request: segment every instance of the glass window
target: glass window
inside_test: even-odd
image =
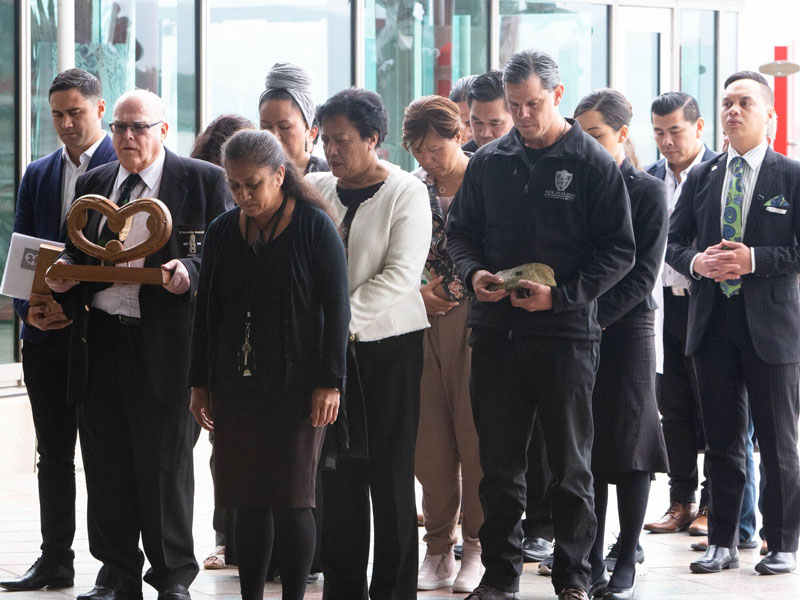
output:
[[[13,0],[0,0],[0,273],[4,269],[13,226],[16,191],[16,160],[15,144],[17,137],[17,124],[15,102],[16,79],[15,74],[15,53],[17,17]],[[0,295],[0,363],[15,362],[14,351],[15,344],[13,303],[11,298]]]
[[[413,157],[402,149],[401,143],[404,109],[414,98],[434,94],[447,95],[453,82],[466,75],[484,73],[488,68],[488,3],[481,0],[443,0],[419,2],[391,0],[365,0],[365,86],[381,95],[389,113],[389,134],[382,147],[385,159],[410,171],[415,165]]]
[[[660,75],[660,62],[661,32],[625,31],[625,42],[626,96],[634,108],[634,112],[630,130],[630,138],[641,165],[646,165],[657,159],[658,152],[653,133],[649,108],[654,98],[658,96],[661,88]]]
[[[698,102],[705,124],[703,140],[708,147],[714,148],[717,118],[716,35],[715,10],[680,10],[680,90],[694,97]]]
[[[575,107],[582,97],[591,91],[608,85],[608,6],[575,2],[544,2],[509,0],[500,0],[499,32],[500,46],[499,56],[501,68],[513,53],[526,49],[539,49],[547,52],[557,61],[562,81],[565,87],[565,94],[559,108],[562,115],[571,117]]]
[[[111,122],[113,104],[123,92],[136,88],[147,89],[159,95],[165,102],[170,130],[166,144],[177,153],[188,155],[194,142],[196,102],[195,63],[195,6],[193,0],[75,0],[75,66],[94,73],[101,80],[108,109],[104,120]],[[56,72],[56,16],[52,1],[45,10],[44,3],[31,3],[32,75],[32,127],[31,136],[32,160],[48,154],[60,145],[51,123],[47,96],[49,87]]]
[[[264,88],[265,77],[269,69],[275,62],[288,60],[309,68],[314,76],[314,98],[320,104],[332,94],[351,85],[352,81],[351,50],[351,9],[349,0],[209,0],[210,22],[208,29],[208,118],[212,119],[223,113],[240,114],[258,123],[258,99]]]

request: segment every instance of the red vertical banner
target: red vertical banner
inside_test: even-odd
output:
[[[779,153],[788,156],[788,81],[786,76],[775,76],[774,81],[775,108],[777,115],[777,130],[774,142],[774,150]],[[774,51],[774,57],[776,61],[784,60],[788,60],[788,46],[775,46]]]

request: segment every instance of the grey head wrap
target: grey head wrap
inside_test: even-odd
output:
[[[304,67],[290,62],[278,62],[273,65],[266,77],[265,84],[266,88],[259,101],[259,107],[268,94],[275,91],[282,90],[286,92],[292,97],[299,107],[309,129],[313,124],[316,108],[312,98],[312,76],[310,71]]]

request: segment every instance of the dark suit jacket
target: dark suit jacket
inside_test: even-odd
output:
[[[203,237],[208,224],[218,215],[234,205],[223,170],[207,162],[180,157],[165,148],[166,156],[158,198],[169,208],[172,219],[172,234],[165,247],[145,259],[145,267],[157,267],[174,258],[179,258],[187,268],[191,282],[190,291],[176,296],[159,286],[142,285],[139,294],[142,334],[147,348],[146,359],[153,389],[163,400],[174,401],[186,398],[193,306],[198,280]],[[84,396],[88,371],[88,333],[89,311],[93,295],[111,284],[81,283],[65,294],[54,294],[58,301],[76,298],[74,324],[71,338],[68,401],[74,402]],[[115,161],[81,176],[76,183],[76,197],[93,192],[110,198],[120,162]],[[68,241],[64,256],[76,264],[99,264],[98,260],[83,253]],[[84,229],[87,240],[97,242],[100,213],[92,212]],[[198,251],[192,255],[188,237],[194,233]]]
[[[626,159],[622,164],[620,169],[624,179],[630,200],[631,212],[636,249],[635,265],[624,278],[598,299],[598,322],[603,329],[613,324],[625,316],[656,309],[657,305],[651,294],[656,281],[664,254],[668,221],[666,187],[664,183],[636,168]]]
[[[800,162],[789,159],[768,149],[760,170],[746,222],[743,243],[755,250],[755,273],[743,276],[741,291],[745,306],[750,335],[757,355],[768,364],[786,364],[800,361],[800,291],[797,286],[800,267]],[[699,250],[721,242],[721,200],[728,154],[721,154],[713,160],[697,166],[690,172],[671,218],[668,238],[667,263],[684,275],[691,277],[691,285],[686,352],[689,356],[696,351],[706,331],[714,302],[716,283],[710,279],[695,280],[690,274],[690,262]],[[785,215],[767,211],[765,204],[780,194],[788,204]]]
[[[667,166],[665,157],[645,167],[645,171],[650,175],[662,181],[664,181]],[[702,158],[702,162],[708,161],[716,157],[718,154],[704,146],[704,152]]]
[[[54,241],[65,241],[66,237],[65,223],[61,219],[62,168],[62,148],[34,162],[27,167],[19,188],[15,214],[14,232]],[[14,308],[22,323],[20,338],[27,341],[44,341],[49,333],[27,325],[25,321],[29,306],[28,300],[14,299]],[[87,167],[87,171],[116,159],[110,136],[105,136],[93,155]]]

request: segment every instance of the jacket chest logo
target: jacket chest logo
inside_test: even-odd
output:
[[[574,201],[576,197],[576,194],[566,191],[573,179],[573,173],[566,170],[560,170],[555,172],[555,190],[545,190],[544,195],[547,198],[569,201]]]

